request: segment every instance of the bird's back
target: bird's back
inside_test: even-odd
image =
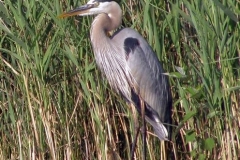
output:
[[[172,100],[168,78],[164,73],[164,71],[156,55],[152,49],[143,37],[139,33],[134,30],[130,28],[125,28],[118,31],[111,37],[113,41],[115,41],[126,55],[125,57],[127,66],[130,71],[131,75],[134,79],[135,83],[136,82],[132,88],[132,96],[130,100],[129,97],[124,97],[126,98],[134,103],[138,111],[140,111],[140,98],[145,101],[146,111],[146,118],[153,126],[155,122],[150,122],[152,120],[156,120],[159,118],[161,122],[171,124],[171,118]],[[171,133],[171,126],[165,125],[169,133]],[[156,132],[156,128],[154,128]]]

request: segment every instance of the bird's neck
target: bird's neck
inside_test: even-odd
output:
[[[100,50],[102,49],[110,46],[111,43],[109,42],[110,40],[108,33],[115,30],[121,25],[122,19],[122,11],[120,7],[117,3],[111,3],[111,5],[113,6],[109,7],[108,13],[103,13],[96,16],[92,24],[91,28],[90,37],[91,35],[91,40],[93,47],[96,50],[93,52],[97,52],[102,54],[104,51]]]
[[[95,18],[92,24],[91,28],[91,32],[90,32],[92,44],[96,47],[99,43],[97,42],[101,41],[102,43],[100,44],[108,43],[109,39],[109,32],[116,30],[121,24],[121,19],[122,21],[121,14],[120,12],[120,18],[119,15],[116,15],[116,18],[110,18],[115,15],[111,15],[111,17],[110,17],[106,14],[100,14],[97,16]]]
[[[121,25],[122,19],[122,11],[120,7],[117,3],[112,3],[112,5],[109,11],[108,10],[108,14],[104,13],[97,15],[94,20],[91,27],[91,37],[92,43],[95,39],[96,41],[100,41],[105,40],[102,38],[109,38],[108,35],[108,33],[115,30]]]
[[[104,14],[98,14],[100,15],[96,16],[92,24],[91,29],[91,34],[97,34],[101,32],[107,33],[115,30],[121,25],[121,21],[122,19],[120,16],[119,19],[109,17],[108,15],[103,13]]]

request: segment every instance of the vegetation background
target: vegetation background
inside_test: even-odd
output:
[[[83,0],[38,0],[5,0],[0,2],[0,159],[129,159],[130,149],[134,130],[131,110],[123,100],[111,90],[99,71],[96,67],[89,38],[89,30],[93,17],[75,17],[64,20],[56,18],[60,14],[87,2]],[[240,7],[240,0],[122,0],[120,4],[124,13],[123,26],[134,28],[144,36],[157,54],[170,78],[173,100],[173,120],[175,125],[172,143],[174,155],[179,159],[218,159],[227,160],[240,158],[240,63],[240,27],[239,23]],[[163,144],[155,137],[149,134],[147,140],[148,159],[165,159]],[[141,140],[139,139],[136,152],[137,159],[141,159]],[[149,133],[152,127],[148,126]]]

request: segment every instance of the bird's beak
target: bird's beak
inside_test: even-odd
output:
[[[88,4],[81,6],[75,9],[69,11],[65,13],[60,14],[58,17],[60,18],[64,18],[76,15],[80,15],[87,14],[91,8],[95,7],[95,5],[93,4]]]

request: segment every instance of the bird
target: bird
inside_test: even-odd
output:
[[[131,28],[121,28],[122,18],[123,14],[119,4],[115,1],[109,0],[90,0],[84,5],[77,8],[61,14],[58,18],[64,18],[77,15],[79,16],[96,15],[91,25],[90,34],[90,38],[96,63],[113,90],[124,98],[129,103],[133,105],[142,116],[143,126],[143,145],[146,145],[146,136],[145,119],[153,128],[155,133],[160,140],[166,141],[170,139],[172,118],[171,119],[172,109],[172,99],[169,81],[167,74],[165,74],[163,67],[154,51],[145,39],[135,30]],[[144,152],[146,158],[146,148],[142,151]],[[108,33],[113,32],[112,35]]]

